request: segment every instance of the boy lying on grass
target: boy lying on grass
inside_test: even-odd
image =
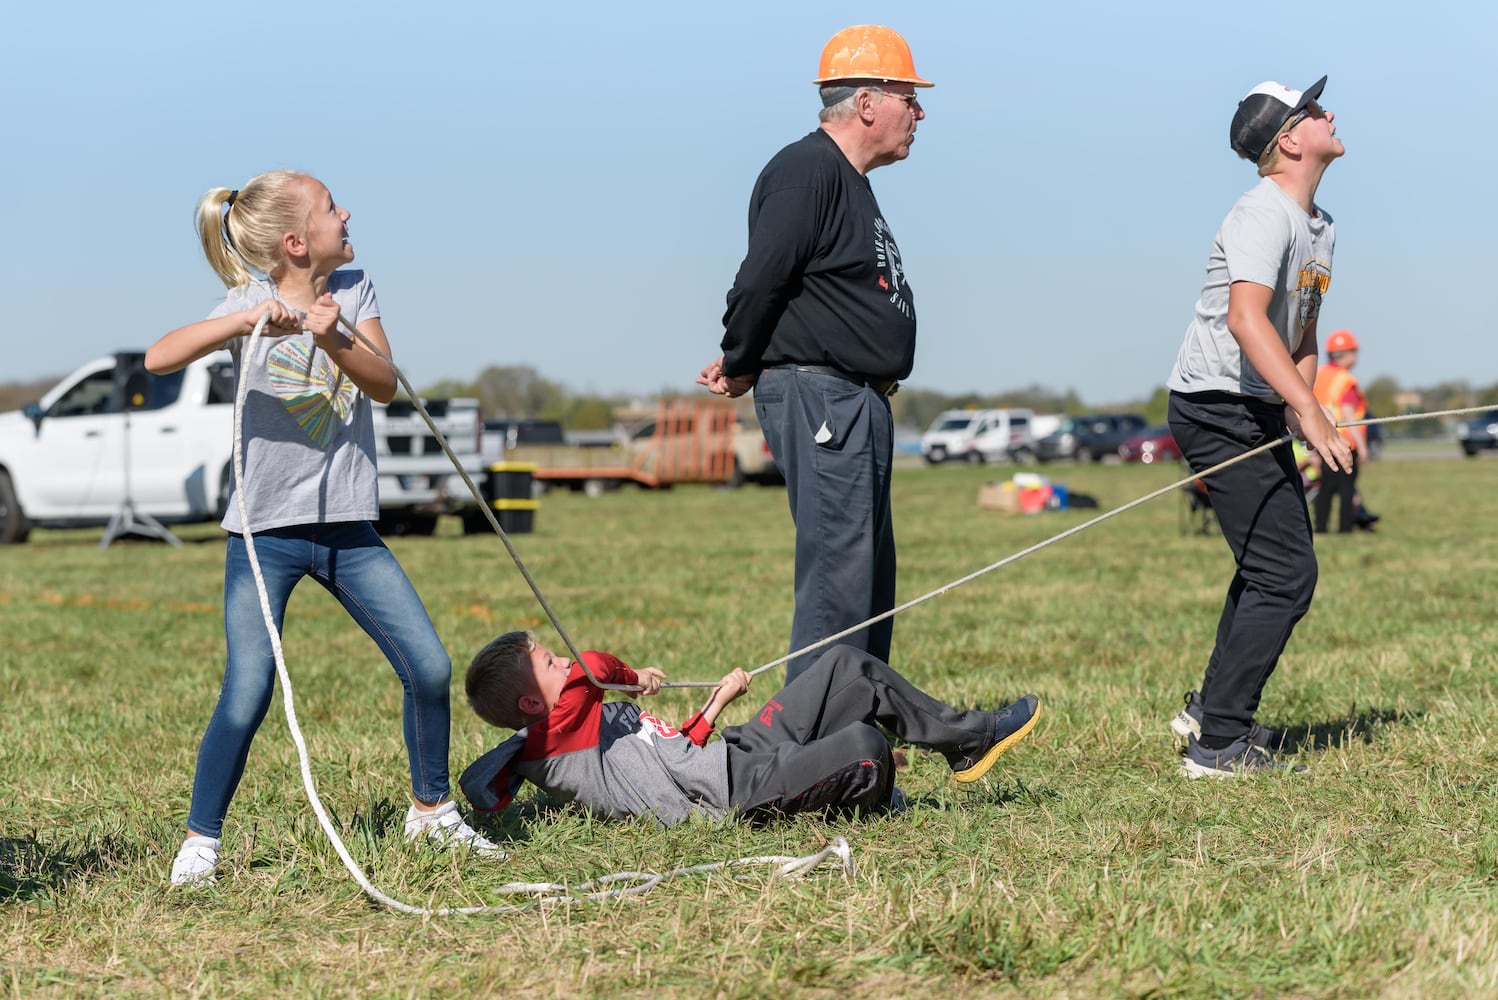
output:
[[[720,711],[748,689],[752,676],[738,668],[724,676],[705,707],[676,729],[625,701],[607,702],[579,665],[540,645],[530,631],[501,634],[476,655],[466,674],[467,700],[482,720],[518,732],[469,766],[459,781],[466,796],[481,811],[503,810],[526,779],[562,803],[576,801],[603,818],[650,816],[666,827],[695,814],[761,820],[806,811],[871,813],[889,808],[894,790],[894,760],[881,725],[903,740],[944,754],[958,782],[973,782],[985,775],[998,757],[1029,733],[1038,718],[1038,698],[1030,693],[1000,711],[958,710],[927,695],[878,658],[850,646],[835,646],[769,700],[748,724],[725,727],[718,741],[707,742]],[[641,694],[656,695],[665,676],[658,668],[634,670],[609,653],[583,652],[584,661],[601,682],[639,686]]]

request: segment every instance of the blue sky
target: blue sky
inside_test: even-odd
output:
[[[988,393],[1039,383],[1099,404],[1144,397],[1165,379],[1189,317],[1215,227],[1255,174],[1227,149],[1227,125],[1238,99],[1264,78],[1302,87],[1321,76],[1348,155],[1329,169],[1318,198],[1338,222],[1338,249],[1321,328],[1351,328],[1363,343],[1360,373],[1418,386],[1445,380],[1498,381],[1493,315],[1484,302],[1494,258],[1498,5],[1474,3],[928,3],[578,4],[261,3],[231,10],[175,1],[107,7],[63,1],[12,9],[0,86],[7,153],[0,162],[4,225],[0,278],[7,313],[3,381],[63,373],[98,354],[147,344],[165,330],[205,315],[223,292],[197,250],[190,213],[202,191],[286,166],[313,172],[348,210],[359,263],[373,275],[397,361],[418,387],[497,364],[528,364],[579,392],[691,391],[694,374],[717,353],[723,298],[744,249],[747,199],[756,174],[775,150],[815,127],[814,73],[822,43],[848,23],[889,23],[910,40],[918,71],[936,83],[910,159],[870,175],[915,289],[920,334],[913,386]]]

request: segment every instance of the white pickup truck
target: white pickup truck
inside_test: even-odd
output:
[[[143,367],[143,353],[126,351],[84,364],[24,410],[0,414],[0,545],[25,541],[32,526],[104,525],[130,500],[136,511],[166,523],[218,520],[225,511],[232,477],[233,369],[228,352],[213,353],[168,376],[151,375]],[[475,503],[409,402],[373,408],[380,475],[381,530],[430,535],[440,513],[459,512]],[[480,453],[482,424],[476,400],[445,400],[430,405],[436,423],[472,476],[484,465]]]

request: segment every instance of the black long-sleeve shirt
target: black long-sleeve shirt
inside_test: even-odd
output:
[[[824,365],[876,378],[903,379],[910,374],[914,361],[916,322],[913,300],[897,247],[866,177],[858,173],[827,133],[819,129],[782,149],[763,169],[753,190],[749,211],[749,248],[726,300],[723,374],[746,375],[780,364]]]

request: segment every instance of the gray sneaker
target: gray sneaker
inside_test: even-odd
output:
[[[1184,707],[1170,722],[1171,729],[1180,739],[1200,738],[1204,706],[1198,691],[1190,690],[1183,695]],[[1280,753],[1284,748],[1286,740],[1283,732],[1263,726],[1254,721],[1249,734],[1250,742],[1271,754]]]
[[[1223,749],[1210,749],[1203,746],[1196,737],[1190,738],[1180,766],[1183,773],[1192,778],[1208,777],[1222,779],[1274,772],[1300,773],[1308,770],[1304,765],[1284,763],[1264,748],[1253,743],[1246,735]]]

